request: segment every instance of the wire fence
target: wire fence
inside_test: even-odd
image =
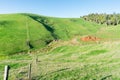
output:
[[[0,72],[0,80],[37,80],[32,78],[36,78],[37,75],[39,75],[39,69],[37,63],[38,63],[36,59],[32,60],[31,62],[24,66],[20,67],[19,67],[16,69],[12,68],[14,67],[9,67],[11,68],[7,71],[9,72],[7,73],[6,74],[8,74],[8,78],[9,79],[4,79],[5,75],[5,68],[4,70],[3,68]],[[8,65],[10,64],[6,65],[6,66],[10,66]],[[2,67],[4,68],[4,66]]]

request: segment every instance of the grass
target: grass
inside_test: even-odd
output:
[[[120,31],[120,25],[116,25],[118,26],[106,26],[102,28],[98,31],[96,35],[99,36],[104,39],[109,40],[116,40],[120,38],[120,36],[117,34],[120,34],[119,29]]]
[[[20,14],[9,14],[7,15],[0,15],[0,38],[1,36],[0,41],[0,55],[9,55],[14,54],[19,52],[23,52],[29,49],[29,46],[27,44],[27,28],[26,24],[28,24],[29,30],[29,36],[30,36],[29,38],[30,42],[34,48],[34,49],[39,48],[45,46],[46,42],[45,44],[46,39],[49,40],[53,39],[52,38],[51,36],[50,38],[50,33],[40,24],[28,17]]]
[[[79,35],[83,36],[81,35],[91,34],[97,32],[97,30],[101,28],[101,25],[99,25],[95,23],[84,21],[83,19],[79,18],[60,18],[46,17],[42,17],[41,19],[41,16],[29,14],[28,16],[29,16],[40,23],[45,23],[43,24],[49,25],[47,26],[53,30],[55,31],[51,32],[55,35],[56,35],[57,38],[60,39],[64,40],[69,39],[75,36],[75,35]]]
[[[120,37],[119,35],[120,25],[114,26],[99,25],[95,23],[85,21],[79,18],[58,18],[48,17],[31,14],[7,14],[5,15],[0,15],[0,69],[0,79],[2,80],[3,78],[4,70],[4,66],[6,65],[10,65],[11,69],[10,68],[10,73],[9,80],[22,79],[27,79],[28,71],[28,66],[31,62],[32,64],[32,79],[35,80],[119,80],[120,71],[119,66],[120,68],[120,52],[119,48],[120,44]],[[82,37],[87,35],[95,36],[99,38],[101,38],[100,39],[99,43],[93,42],[84,42],[79,39]],[[26,24],[28,25],[29,33],[30,44],[34,47],[31,50],[31,54],[27,54],[27,49],[28,51],[29,47],[26,42],[27,40],[27,29]],[[36,58],[38,58],[38,62],[36,64]],[[73,40],[75,39],[76,41]]]
[[[46,54],[42,55],[39,56],[39,61],[40,59],[41,63],[39,63],[40,67],[42,70],[41,75],[40,73],[41,78],[37,80],[107,80],[105,79],[112,80],[118,80],[120,79],[119,74],[120,74],[119,63],[120,65],[119,56],[119,49],[118,49],[120,42],[118,41],[116,45],[116,41],[111,41],[111,44],[108,44],[108,42],[106,42],[98,44],[94,43],[96,44],[82,45],[83,46],[79,45],[68,45],[59,47],[50,52]],[[111,48],[111,45],[115,45],[113,46]]]
[[[74,37],[74,36],[78,36],[78,35],[82,36],[83,35],[92,34],[96,32],[101,28],[101,25],[95,24],[97,23],[86,22],[83,20],[79,18],[57,18],[41,16],[30,14],[3,14],[1,15],[0,16],[0,48],[0,56],[9,55],[14,54],[19,52],[19,53],[27,51],[30,48],[34,50],[35,49],[43,48],[44,47],[50,43],[52,41],[57,39],[58,40],[68,40]],[[29,40],[29,45],[27,44]]]

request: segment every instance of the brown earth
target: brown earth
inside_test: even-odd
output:
[[[93,36],[84,36],[86,37],[82,37],[81,40],[82,41],[95,41],[95,42],[100,40],[101,39]]]

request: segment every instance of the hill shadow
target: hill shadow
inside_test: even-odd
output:
[[[45,22],[46,19],[44,17],[40,17],[36,16],[28,15],[30,17],[34,20],[40,23],[44,26],[46,30],[50,32],[52,37],[56,40],[58,39],[58,38],[56,34],[54,34],[54,30],[55,29],[51,28],[51,26],[46,23]]]
[[[54,35],[54,29],[52,28],[48,25],[42,22],[40,22],[51,34],[56,41],[58,39],[56,35],[55,33]]]
[[[30,41],[27,41],[27,47],[28,45],[30,49],[33,49],[34,48],[32,44],[31,45]]]

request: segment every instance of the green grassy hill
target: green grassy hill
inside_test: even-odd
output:
[[[9,80],[24,79],[22,80],[27,79],[28,71],[28,64],[32,64],[32,70],[31,76],[32,74],[32,80],[120,80],[120,53],[120,48],[119,50],[120,42],[120,35],[119,37],[120,31],[120,25],[114,26],[110,26],[102,25],[91,22],[86,21],[80,18],[58,18],[42,16],[37,15],[33,14],[6,14],[4,15],[0,15],[0,74],[4,74],[4,66],[6,65],[10,65],[11,69],[10,70]],[[85,42],[81,40],[81,37],[88,36],[86,35],[94,36],[100,38],[100,41],[96,43],[95,41],[91,41]],[[31,54],[27,54],[28,49],[32,49]],[[2,80],[4,76],[0,75],[0,79]],[[25,52],[22,54],[17,54],[21,52]],[[38,59],[38,61],[36,64],[36,59]],[[28,43],[29,40],[29,45]]]
[[[93,34],[93,33],[97,32],[98,29],[102,27],[101,26],[94,23],[84,21],[84,20],[77,18],[79,19],[73,18],[56,18],[40,16],[32,14],[6,14],[4,15],[0,15],[0,50],[0,55],[4,55],[13,54],[15,53],[27,51],[30,47],[32,49],[41,48],[45,46],[51,42],[51,41],[56,40],[68,40],[75,36],[79,35],[80,36],[89,34]],[[27,44],[29,40],[29,45]]]

